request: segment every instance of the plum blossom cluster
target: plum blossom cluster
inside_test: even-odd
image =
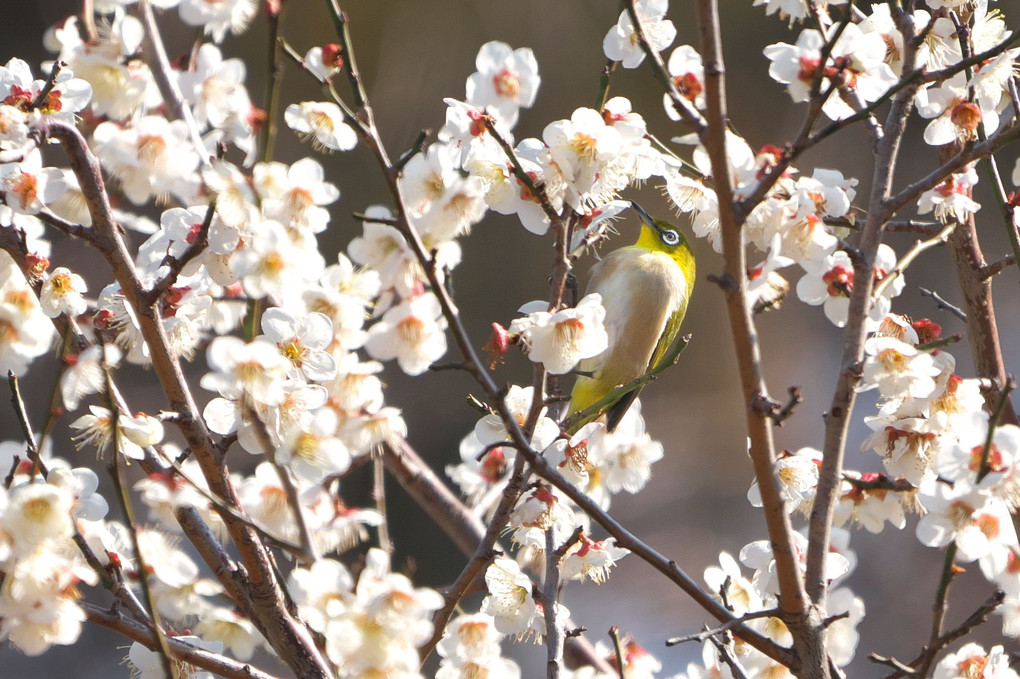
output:
[[[10,488],[0,488],[0,577],[3,583],[0,589],[0,639],[7,640],[27,655],[40,655],[52,646],[73,644],[80,634],[85,615],[76,602],[81,595],[79,585],[95,585],[99,578],[70,539],[76,530],[75,520],[101,520],[107,510],[105,501],[94,493],[99,479],[89,468],[70,469],[67,465],[51,468],[47,480],[34,471],[31,460],[12,469],[12,453],[20,447],[13,442],[4,442],[0,447],[0,458],[13,473]]]
[[[929,321],[918,321],[911,325],[894,316],[868,342],[862,389],[878,389],[880,396],[878,413],[865,420],[874,433],[862,446],[879,454],[890,476],[904,479],[915,489],[906,493],[905,502],[918,504],[924,512],[916,527],[917,538],[928,547],[943,548],[953,545],[958,563],[978,563],[981,573],[1005,592],[1008,602],[997,611],[1003,616],[1004,633],[1015,636],[1020,630],[1016,602],[1020,587],[1020,574],[1015,561],[1020,548],[1010,514],[1018,507],[1020,431],[1014,424],[1000,424],[984,410],[984,400],[978,380],[962,378],[955,373],[955,358],[943,349],[925,350],[924,343],[939,339],[940,329]],[[881,489],[872,492],[881,497]]]
[[[356,677],[384,676],[401,677],[418,676],[420,662],[417,647],[426,641],[432,632],[431,614],[444,603],[441,594],[427,588],[415,588],[406,576],[390,571],[388,554],[377,548],[367,552],[365,566],[356,582],[347,569],[336,560],[320,560],[309,568],[295,568],[290,575],[290,588],[300,615],[310,628],[324,637],[327,657],[343,676]]]

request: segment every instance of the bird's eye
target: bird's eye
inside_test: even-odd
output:
[[[663,241],[666,245],[673,246],[678,244],[680,239],[678,233],[672,230],[664,230],[661,235]]]

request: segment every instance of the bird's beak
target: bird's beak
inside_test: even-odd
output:
[[[650,228],[657,232],[661,232],[660,227],[656,224],[654,220],[647,212],[644,208],[634,201],[631,201],[631,205],[639,215],[644,223]]]

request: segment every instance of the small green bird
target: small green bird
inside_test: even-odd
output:
[[[688,306],[695,280],[695,258],[686,238],[677,228],[662,220],[652,218],[637,203],[631,203],[644,221],[636,244],[614,250],[593,268],[587,292],[601,294],[606,311],[605,324],[608,336],[608,348],[598,356],[583,360],[578,366],[579,375],[572,391],[569,412],[573,415],[597,403],[615,389],[644,375],[649,368],[657,366],[677,336]],[[614,430],[640,390],[633,390],[606,408],[607,430]],[[575,431],[586,421],[571,422],[570,430]]]

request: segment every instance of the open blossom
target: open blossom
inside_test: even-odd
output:
[[[865,352],[867,356],[864,363],[862,380],[858,389],[861,391],[878,388],[883,397],[890,398],[905,396],[924,398],[931,395],[936,387],[934,379],[941,372],[930,353],[921,351],[911,345],[892,337],[876,336],[865,341]]]
[[[599,584],[605,582],[608,578],[609,570],[624,556],[629,554],[629,550],[617,547],[613,538],[597,541],[583,533],[565,554],[561,569],[561,577],[565,579],[589,579]]]
[[[807,273],[797,282],[796,291],[801,301],[811,305],[822,305],[826,317],[839,328],[846,324],[850,299],[856,273],[849,255],[844,250],[839,250],[820,261],[807,260],[801,263]],[[881,297],[874,299],[868,314],[867,327],[875,328],[888,311],[891,298],[900,294],[905,284],[903,274],[898,274],[891,284],[886,286]],[[875,281],[881,281],[896,265],[896,254],[892,248],[883,243],[878,247],[874,267]]]
[[[937,481],[930,481],[922,485],[920,499],[927,511],[918,523],[916,530],[917,538],[926,546],[940,548],[954,541],[957,547],[957,559],[965,563],[978,560],[983,574],[990,579],[1006,569],[1010,551],[1020,549],[1007,505],[1000,499],[980,490],[976,490],[968,483],[957,483],[953,487]]]
[[[67,189],[63,171],[57,168],[42,167],[42,156],[37,148],[32,148],[20,163],[0,164],[0,191],[3,195],[4,203],[14,212],[25,215],[35,215],[62,196]]]
[[[490,679],[519,679],[521,675],[520,669],[514,661],[501,657],[499,641],[503,635],[497,631],[493,617],[483,613],[460,615],[452,619],[448,624],[443,637],[435,648],[442,659],[435,675],[435,679],[468,679],[472,677],[486,677]]]
[[[952,175],[934,188],[922,194],[918,200],[918,212],[922,214],[933,211],[936,219],[943,223],[954,221],[960,223],[965,223],[971,215],[977,212],[981,206],[972,198],[974,186],[978,183],[978,175],[974,168],[970,167],[966,171]]]
[[[600,189],[597,185],[601,173],[615,160],[621,149],[622,143],[620,132],[613,125],[607,125],[600,112],[587,108],[579,108],[574,111],[569,120],[555,121],[546,126],[542,136],[551,157],[558,167],[567,184],[568,191],[567,202],[578,208],[589,193],[598,193]]]
[[[768,540],[761,540],[744,545],[739,555],[739,559],[745,566],[755,569],[754,582],[760,593],[779,594],[779,583],[771,545]],[[826,556],[823,568],[823,579],[829,581],[833,580],[849,572],[851,565],[847,557],[831,550]],[[806,566],[807,550],[807,539],[800,532],[795,532],[791,534],[795,549],[795,556],[802,571]]]
[[[608,337],[604,327],[605,309],[602,305],[601,295],[594,293],[586,296],[573,308],[564,309],[554,313],[543,311],[532,312],[524,319],[514,322],[509,329],[511,334],[520,333],[532,362],[543,363],[550,374],[564,374],[573,369],[580,360],[597,356],[608,347]]]
[[[781,492],[787,512],[791,513],[800,508],[810,509],[810,504],[815,494],[821,460],[821,451],[811,448],[803,448],[795,452],[783,451],[775,463],[775,473],[779,480]],[[763,507],[760,489],[756,479],[748,492],[748,499],[754,507]]]
[[[286,311],[279,307],[272,307],[264,312],[261,321],[262,329],[265,334],[255,339],[273,343],[283,356],[292,363],[295,374],[300,374],[310,381],[326,381],[332,379],[337,372],[335,359],[325,351],[333,339],[333,329],[329,318],[319,312],[299,316]]]
[[[511,128],[516,124],[519,109],[531,107],[535,101],[540,83],[537,63],[531,48],[519,48],[515,50],[505,43],[492,40],[481,47],[476,58],[476,72],[469,76],[466,85],[466,102],[495,115],[506,127]]]
[[[352,149],[357,143],[357,134],[344,120],[343,114],[337,105],[329,102],[318,102],[306,101],[299,104],[290,104],[283,113],[286,124],[306,140],[311,139],[313,148],[320,151],[333,150],[346,151]]]
[[[834,521],[835,525],[842,525],[851,521],[875,534],[881,532],[886,522],[898,529],[902,529],[906,523],[904,501],[912,501],[913,495],[907,492],[897,492],[880,488],[868,490],[864,485],[878,480],[883,476],[877,473],[866,473],[854,475],[854,479],[843,481],[839,501],[836,508]]]
[[[254,0],[219,0],[215,2],[209,2],[205,0],[179,0],[178,9],[182,20],[189,25],[203,27],[206,34],[211,36],[214,41],[218,43],[222,41],[228,31],[236,35],[244,32],[258,10],[258,3]]]
[[[667,69],[680,95],[698,109],[703,109],[705,105],[704,84],[704,68],[701,57],[697,50],[689,45],[681,45],[673,50],[667,63]],[[664,109],[671,120],[678,121],[682,118],[674,107],[672,98],[667,94],[663,94],[663,101]]]
[[[446,323],[436,296],[430,292],[411,298],[388,310],[381,320],[370,328],[365,346],[370,355],[379,360],[390,360],[395,358],[403,371],[410,375],[418,375],[426,371],[431,364],[445,354],[447,348],[445,334]]]
[[[80,431],[73,439],[77,448],[87,445],[94,445],[101,457],[108,445],[115,442],[117,452],[131,459],[144,459],[144,453],[141,448],[154,445],[161,441],[164,434],[162,424],[157,418],[141,413],[134,415],[126,413],[115,414],[108,409],[92,405],[90,409],[90,414],[82,415],[69,426]]]
[[[35,111],[39,114],[54,117],[73,125],[75,121],[75,113],[85,108],[92,96],[92,88],[87,81],[74,77],[70,69],[64,68],[57,73],[54,85],[36,109],[33,105],[46,86],[47,81],[33,78],[30,66],[24,60],[13,58],[0,68],[0,101],[26,112]]]
[[[302,158],[288,167],[281,163],[259,163],[254,167],[252,180],[257,193],[262,200],[262,210],[264,215],[294,228],[307,228],[313,233],[319,233],[326,229],[330,218],[328,210],[323,206],[331,204],[339,198],[340,192],[335,185],[324,180],[325,172],[321,164],[311,158]]]
[[[40,295],[40,304],[43,311],[46,315],[52,318],[64,313],[74,317],[84,313],[87,308],[87,304],[83,297],[83,293],[87,291],[84,279],[79,275],[72,272],[65,267],[57,267],[50,274],[43,286]]]
[[[205,149],[195,149],[185,123],[180,120],[171,121],[160,115],[148,115],[139,118],[126,127],[110,121],[99,123],[92,134],[92,147],[105,169],[119,181],[120,188],[133,204],[142,205],[154,197],[165,199],[171,196],[190,202],[197,197],[199,184],[195,171],[199,164],[199,154]]]
[[[632,69],[637,67],[643,62],[645,55],[629,12],[625,10],[621,14],[617,23],[612,27],[603,40],[603,51],[608,59],[621,62],[624,68]],[[668,47],[673,41],[676,35],[676,28],[670,20],[664,18],[668,9],[668,0],[639,0],[635,4],[635,12],[638,17],[641,29],[653,51],[660,52]]]
[[[501,557],[494,560],[486,570],[485,580],[488,593],[481,605],[481,611],[495,618],[495,627],[502,634],[521,636],[527,632],[536,614],[536,605],[531,595],[532,583],[529,577],[521,571],[520,566],[512,559]]]

